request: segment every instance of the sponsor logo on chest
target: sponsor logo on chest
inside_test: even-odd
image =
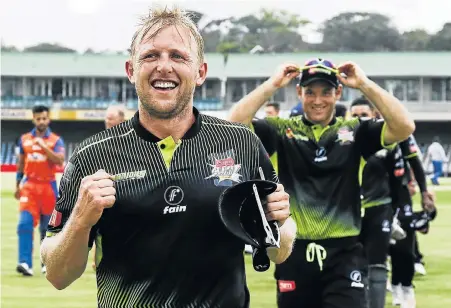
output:
[[[165,190],[164,195],[164,199],[165,201],[168,205],[164,207],[163,212],[164,215],[178,213],[186,212],[188,206],[184,205],[180,205],[184,199],[184,193],[181,187],[177,186],[170,186]]]
[[[147,171],[145,170],[139,170],[141,171],[136,171],[120,173],[113,176],[113,178],[115,181],[119,181],[135,179],[140,179],[145,177],[147,173]]]

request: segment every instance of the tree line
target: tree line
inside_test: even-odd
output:
[[[327,20],[317,27],[317,31],[322,35],[322,41],[318,43],[309,43],[305,41],[300,33],[307,26],[311,24],[309,20],[283,10],[272,10],[262,9],[257,14],[213,20],[207,20],[207,16],[200,12],[190,11],[193,21],[197,24],[205,42],[205,52],[212,53],[217,52],[225,54],[236,53],[274,53],[311,51],[334,52],[366,52],[401,51],[451,51],[451,22],[445,23],[441,29],[435,33],[430,34],[423,29],[402,32],[394,26],[390,18],[382,14],[363,12],[348,12],[339,14]],[[26,47],[23,52],[77,52],[70,48],[56,44],[42,43],[38,45]],[[6,46],[2,45],[2,50],[19,51],[13,46]],[[96,53],[93,49],[88,49],[84,53]]]

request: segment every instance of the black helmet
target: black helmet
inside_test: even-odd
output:
[[[253,263],[255,271],[266,271],[269,267],[270,263],[266,251],[266,247],[279,247],[280,243],[280,233],[277,221],[269,222],[265,218],[264,207],[266,204],[266,197],[277,189],[277,184],[273,182],[264,180],[248,180],[235,185],[224,190],[219,199],[218,205],[220,217],[224,225],[232,234],[253,247]]]

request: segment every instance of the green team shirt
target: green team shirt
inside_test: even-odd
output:
[[[385,125],[383,121],[354,119],[346,120],[340,117],[334,118],[329,125],[323,128],[310,122],[303,116],[288,119],[276,118],[255,119],[251,122],[253,128],[270,154],[272,148],[277,154],[277,166],[279,179],[290,195],[291,213],[297,224],[297,238],[302,239],[314,240],[355,236],[360,233],[361,223],[361,196],[360,192],[361,170],[361,164],[372,155],[386,146],[383,139]],[[386,147],[392,149],[395,145]]]
[[[100,133],[83,141],[71,157],[62,177],[55,211],[49,224],[48,237],[61,231],[72,212],[77,199],[81,179],[101,169],[115,176],[116,202],[111,209],[105,209],[99,222],[92,228],[88,245],[96,242],[98,306],[103,308],[140,307],[249,307],[250,298],[246,282],[243,251],[245,245],[222,225],[217,205],[220,195],[226,188],[243,181],[260,178],[259,168],[261,167],[266,179],[277,181],[274,169],[261,142],[248,127],[200,114],[195,108],[196,121],[178,144],[170,137],[160,140],[140,125],[138,112],[132,119]]]

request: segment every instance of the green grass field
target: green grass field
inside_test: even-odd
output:
[[[13,197],[11,190],[4,187],[11,187],[9,181],[5,182],[5,178],[2,174],[1,216],[1,307],[10,308],[61,308],[78,307],[83,308],[96,307],[96,289],[94,272],[89,265],[82,277],[65,290],[59,291],[53,288],[40,272],[39,259],[39,243],[36,242],[34,253],[35,277],[23,277],[15,272],[17,257],[17,245],[16,226],[18,217],[17,202]],[[429,235],[419,235],[421,250],[425,255],[428,274],[424,277],[416,277],[417,308],[434,308],[451,307],[451,242],[448,237],[451,232],[451,181],[447,181],[446,186],[436,191],[439,214],[433,224]],[[251,308],[264,308],[275,307],[275,282],[273,278],[273,265],[267,273],[257,273],[251,268],[249,256],[246,256],[248,282],[251,294]],[[387,307],[391,307],[390,295],[388,295]],[[37,231],[35,238],[39,238]],[[418,206],[418,198],[415,202]],[[10,181],[14,181],[12,176]]]

